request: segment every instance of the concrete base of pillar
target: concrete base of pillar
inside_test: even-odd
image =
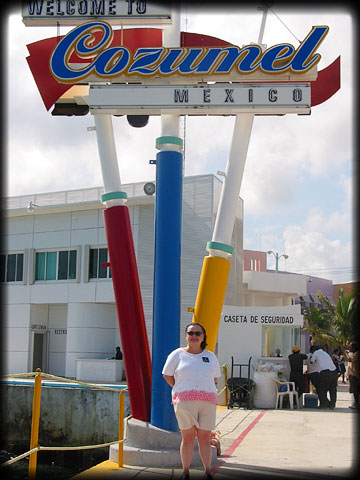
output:
[[[150,423],[131,418],[127,421],[126,438],[126,443],[124,443],[124,453],[123,458],[125,466],[126,465],[156,467],[161,468],[182,468],[180,454],[181,432],[172,432],[161,429],[150,424]],[[197,445],[197,441],[195,441],[194,453],[191,465],[192,468],[202,467],[202,464]],[[118,445],[111,445],[109,453],[109,460],[118,463]],[[212,465],[217,460],[216,448],[212,445]]]

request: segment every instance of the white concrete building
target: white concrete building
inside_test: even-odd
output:
[[[101,268],[108,260],[101,201],[102,188],[85,189],[6,198],[3,207],[5,222],[3,233],[0,269],[4,303],[2,327],[3,351],[2,373],[20,373],[32,371],[39,366],[47,373],[72,378],[76,378],[76,364],[78,359],[104,359],[114,357],[116,345],[121,345],[116,314],[110,268]],[[207,241],[211,239],[222,183],[215,175],[184,177],[180,339],[184,343],[184,327],[193,318],[186,308],[194,306]],[[152,328],[153,255],[154,237],[154,196],[147,196],[143,189],[145,182],[123,185],[123,191],[127,192],[147,328],[151,352]],[[232,243],[235,248],[232,258],[225,303],[229,305],[240,305],[242,301],[242,223],[243,201],[239,198]]]
[[[110,268],[101,266],[108,261],[101,200],[102,188],[85,189],[6,198],[3,208],[5,218],[0,259],[0,279],[2,283],[4,304],[2,326],[2,373],[20,373],[32,371],[39,366],[47,373],[73,378],[77,377],[77,359],[106,359],[114,356],[116,346],[121,344],[115,307]],[[221,363],[230,363],[231,355],[238,361],[245,362],[251,355],[255,362],[261,358],[271,357],[276,348],[280,348],[284,356],[288,354],[293,343],[305,344],[301,334],[302,318],[299,305],[292,305],[292,299],[306,294],[306,276],[262,271],[243,271],[243,201],[239,198],[232,242],[234,250],[218,338],[217,352]],[[222,183],[215,175],[184,177],[183,196],[182,265],[181,292],[181,318],[180,333],[181,345],[185,345],[184,328],[193,318],[186,308],[194,306],[207,242],[211,239]],[[148,336],[151,352],[152,334],[153,253],[154,247],[154,207],[155,197],[144,194],[144,182],[123,185],[123,190],[127,192]],[[291,316],[295,319],[293,324],[260,323],[262,316]],[[250,322],[257,314],[260,322]],[[229,321],[229,315],[236,319]]]

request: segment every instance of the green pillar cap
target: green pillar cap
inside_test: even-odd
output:
[[[160,145],[169,144],[174,144],[180,146],[182,149],[183,145],[183,141],[180,137],[172,136],[161,136],[163,137],[158,137],[156,140],[156,148],[159,148]]]
[[[101,202],[104,203],[111,200],[120,199],[127,199],[127,193],[125,192],[108,192],[110,193],[106,193],[101,196]]]
[[[223,251],[231,255],[233,254],[234,249],[235,248],[230,245],[225,244],[218,242],[209,241],[206,246],[206,250],[216,250]]]

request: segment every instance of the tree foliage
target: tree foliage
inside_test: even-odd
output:
[[[313,338],[313,342],[322,344],[326,343],[333,346],[338,345],[344,347],[350,343],[356,336],[356,330],[358,323],[358,316],[357,318],[359,299],[359,291],[344,295],[343,289],[339,289],[338,298],[336,305],[332,304],[321,292],[318,292],[318,296],[322,302],[326,306],[326,310],[322,310],[311,308],[305,315],[305,329],[309,331]]]
[[[336,336],[332,333],[331,324],[331,316],[326,312],[316,308],[312,307],[304,313],[305,321],[304,325],[304,329],[308,331],[311,334],[313,343],[316,344],[325,344],[334,345],[338,343]]]

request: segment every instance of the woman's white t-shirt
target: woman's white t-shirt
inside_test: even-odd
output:
[[[213,379],[221,377],[219,364],[215,355],[210,350],[205,350],[198,354],[194,354],[187,352],[182,348],[178,348],[169,354],[163,368],[162,375],[175,376],[175,384],[172,389],[172,403],[194,400],[206,401],[212,403],[217,404],[217,390]]]

